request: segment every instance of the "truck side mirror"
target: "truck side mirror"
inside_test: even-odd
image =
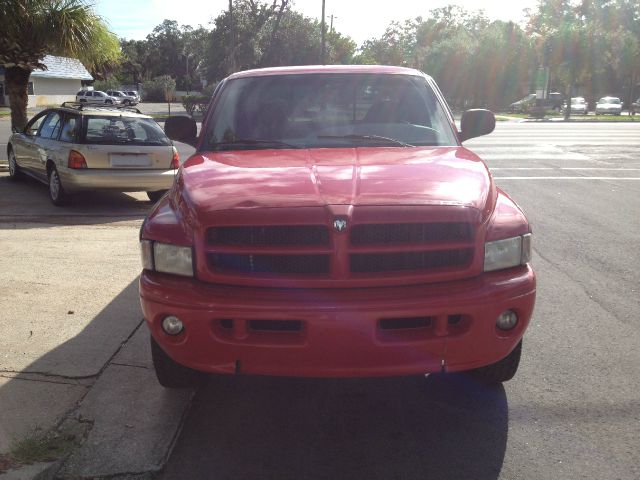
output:
[[[166,119],[164,127],[165,132],[170,139],[173,140],[195,146],[197,142],[197,126],[195,120],[186,116],[173,116]]]
[[[472,109],[464,112],[461,121],[461,129],[460,140],[463,142],[469,139],[489,134],[495,130],[495,116],[491,111],[483,109]]]

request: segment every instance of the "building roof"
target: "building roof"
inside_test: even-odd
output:
[[[41,62],[47,66],[47,70],[35,70],[31,73],[31,77],[40,78],[57,78],[70,79],[93,80],[93,78],[81,62],[77,59],[50,55],[46,55]]]

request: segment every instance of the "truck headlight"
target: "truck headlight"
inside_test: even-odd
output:
[[[504,269],[528,263],[531,259],[531,233],[526,235],[495,241],[485,243],[485,248],[484,271],[486,272]]]
[[[148,240],[141,240],[140,245],[141,249],[142,265],[144,269],[153,270],[159,272],[175,274],[185,276],[194,277],[194,272],[192,248],[157,242],[153,242]]]

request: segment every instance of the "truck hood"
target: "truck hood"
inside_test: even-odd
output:
[[[446,205],[471,207],[480,211],[485,211],[492,187],[491,177],[486,166],[476,155],[462,147],[417,147],[411,148],[375,147],[370,148],[312,149],[288,150],[277,149],[197,153],[184,163],[179,182],[180,192],[197,214],[232,209],[259,208],[306,207],[334,205],[372,206]]]

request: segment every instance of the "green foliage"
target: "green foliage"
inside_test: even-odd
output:
[[[316,64],[320,62],[321,32],[319,23],[291,9],[289,0],[277,0],[269,3],[256,0],[236,0],[233,4],[233,17],[228,10],[224,12],[215,19],[208,46],[206,61],[206,76],[211,81],[216,81],[235,71],[272,66]],[[330,64],[335,63],[352,63],[356,45],[350,38],[334,31],[326,33],[326,62]],[[235,36],[232,36],[232,17]]]
[[[104,72],[119,60],[120,52],[117,39],[110,32],[88,3],[82,0],[0,0],[0,65],[5,68],[6,89],[9,95],[12,115],[12,127],[20,129],[26,124],[27,88],[29,75],[34,70],[46,67],[41,63],[46,54],[50,54],[80,58],[95,75]]]
[[[169,75],[157,76],[152,80],[143,83],[143,95],[145,101],[158,102],[162,102],[173,99],[173,93],[177,83]],[[170,98],[166,98],[168,94]]]
[[[525,28],[513,22],[491,21],[481,12],[468,10],[452,5],[434,9],[424,16],[390,24],[382,36],[369,39],[357,50],[353,39],[335,30],[326,33],[326,63],[331,64],[377,64],[404,65],[422,70],[433,76],[453,106],[461,108],[476,106],[503,107],[531,92],[533,75],[542,65],[549,65],[551,72],[550,91],[577,92],[592,101],[605,94],[618,95],[627,99],[640,95],[640,2],[635,0],[589,1],[565,0],[543,0],[527,13]],[[292,0],[233,0],[232,11],[223,11],[211,24],[211,29],[178,25],[175,21],[165,20],[143,40],[121,40],[123,59],[118,76],[123,83],[138,83],[163,75],[171,75],[180,90],[192,90],[203,77],[214,83],[235,71],[272,66],[316,64],[320,62],[320,26],[317,20],[309,18],[294,10]],[[163,93],[151,94],[159,101],[163,99]]]
[[[182,103],[184,107],[188,114],[192,116],[197,113],[204,115],[211,99],[211,95],[188,95],[182,98]]]
[[[95,81],[93,86],[95,90],[103,91],[112,90],[120,90],[121,84],[118,79],[114,77],[111,77],[104,80]]]
[[[67,433],[45,432],[37,431],[22,439],[13,444],[11,449],[10,456],[12,461],[19,465],[24,464],[30,464],[38,462],[50,462],[65,455],[78,446],[79,442],[75,435]]]
[[[91,5],[83,0],[3,0],[0,4],[0,21],[2,25],[2,35],[0,35],[0,64],[9,67],[16,65],[31,70],[41,67],[41,61],[47,53],[80,58],[89,69],[117,62],[119,58],[118,41],[92,9]]]

